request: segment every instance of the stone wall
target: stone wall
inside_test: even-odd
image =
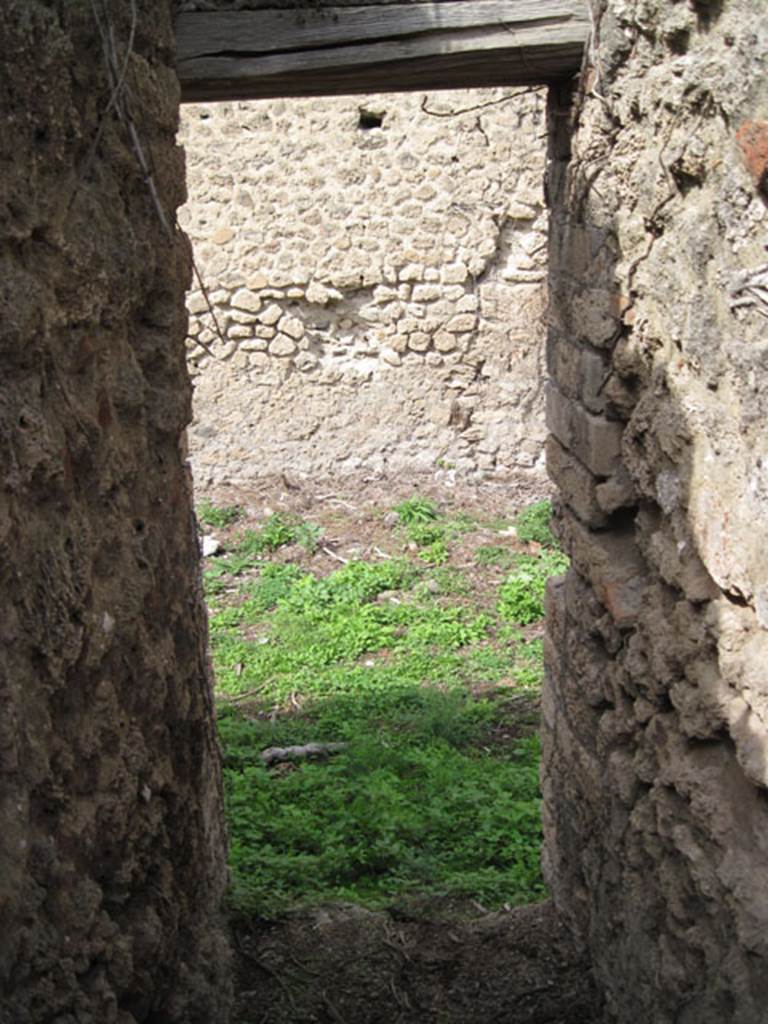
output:
[[[594,3],[595,41],[582,92],[553,92],[548,186],[551,199],[549,469],[560,490],[560,529],[574,568],[549,593],[543,772],[549,880],[559,905],[586,936],[613,1021],[664,1024],[762,1021],[768,1005],[768,595],[768,388],[768,263],[768,16],[763,0],[608,2]]]
[[[135,153],[135,139],[154,169],[152,180],[168,219],[184,197],[183,155],[175,143],[179,90],[170,64],[173,44],[168,4],[136,0],[137,23],[129,56],[131,4],[27,0],[0,4],[0,305],[0,350],[4,375],[0,404],[0,569],[3,597],[0,618],[0,1021],[4,1024],[215,1024],[228,1018],[228,961],[217,912],[225,877],[219,781],[189,480],[178,446],[190,414],[190,389],[185,366],[183,297],[190,275],[189,248],[183,236],[165,233]],[[126,91],[110,100],[95,12],[106,34],[112,30]]]
[[[546,227],[542,189],[545,137],[543,92],[510,97],[512,89],[420,94],[184,106],[181,138],[187,150],[190,200],[179,219],[194,242],[195,256],[214,311],[199,288],[190,293],[190,364],[195,383],[195,418],[188,437],[195,478],[204,485],[286,471],[320,475],[428,471],[499,475],[543,465],[543,330]]]

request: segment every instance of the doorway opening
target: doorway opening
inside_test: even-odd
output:
[[[543,468],[546,213],[542,191],[546,138],[544,90],[499,89],[192,105],[182,108],[190,199],[179,220],[192,240],[204,288],[191,292],[188,355],[196,393],[189,445],[206,552],[206,578],[232,841],[233,903],[241,920],[276,919],[269,955],[278,969],[303,932],[322,931],[326,961],[303,961],[320,976],[339,971],[339,952],[373,935],[368,967],[396,919],[412,921],[395,943],[400,953],[377,978],[388,990],[386,1013],[405,1011],[416,990],[392,980],[415,948],[439,950],[447,923],[463,932],[455,950],[470,975],[476,972],[488,928],[499,937],[499,974],[519,955],[526,964],[503,986],[490,983],[487,1008],[515,1000],[514,984],[534,985],[525,954],[500,938],[513,928],[513,907],[542,899],[538,778],[538,694],[542,678],[543,584],[566,565],[548,525],[550,488]],[[552,915],[539,906],[528,910],[526,932],[563,953],[556,968],[569,1003],[579,1007],[593,999],[580,960]],[[421,995],[437,1014],[445,994],[427,985]],[[271,991],[276,1013],[297,1013],[278,988]],[[359,979],[353,970],[345,998],[352,1007]],[[451,997],[467,1011],[462,986]]]

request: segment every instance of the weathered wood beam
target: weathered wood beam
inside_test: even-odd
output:
[[[176,18],[177,68],[184,102],[519,85],[544,84],[577,73],[588,33],[588,17],[583,0],[443,0],[439,2],[396,2],[368,6],[183,13]]]

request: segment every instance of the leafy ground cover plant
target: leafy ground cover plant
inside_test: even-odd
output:
[[[568,558],[559,551],[544,551],[538,555],[516,555],[514,559],[515,567],[502,584],[499,591],[498,612],[502,619],[523,625],[529,624],[542,618],[544,614],[544,598],[547,580],[552,576],[563,573],[568,567]]]
[[[433,521],[438,517],[437,505],[429,499],[414,495],[413,497],[395,506],[394,511],[397,515],[401,524],[408,526],[415,524],[421,524]]]
[[[551,529],[550,524],[552,517],[552,506],[550,501],[544,500],[531,504],[524,509],[514,518],[514,525],[517,536],[521,541],[539,543],[545,547],[556,549],[560,547]]]
[[[198,521],[207,526],[214,528],[224,528],[233,524],[243,517],[244,511],[240,505],[233,505],[217,506],[208,499],[202,499],[197,506],[196,510]]]
[[[300,548],[289,516],[248,533],[228,559],[212,560],[217,576],[207,576],[211,643],[219,701],[227,812],[231,837],[232,904],[237,913],[276,916],[291,907],[331,899],[350,900],[381,907],[413,894],[467,897],[491,906],[537,899],[545,892],[538,865],[540,838],[536,709],[542,670],[541,641],[519,617],[512,577],[518,572],[529,572],[528,589],[563,564],[559,552],[516,553],[513,573],[494,559],[478,571],[475,553],[488,539],[489,528],[465,513],[442,515],[429,500],[411,498],[394,531],[438,529],[430,543],[444,545],[445,564],[425,564],[421,548],[400,558],[351,560],[340,566]],[[312,742],[346,745],[323,760],[296,759],[267,770],[260,754],[266,747],[303,745]],[[285,559],[296,549],[301,566]]]
[[[227,578],[240,576],[259,567],[270,554],[283,547],[294,544],[300,546],[305,552],[312,554],[316,551],[323,531],[319,525],[294,517],[272,514],[257,528],[246,529],[234,541],[225,555],[212,559],[205,571],[204,577],[209,594],[227,589]]]
[[[449,560],[449,545],[456,537],[473,529],[477,523],[463,511],[449,518],[440,514],[436,505],[430,499],[414,496],[393,509],[408,539],[418,550],[418,557],[432,566],[441,566]]]

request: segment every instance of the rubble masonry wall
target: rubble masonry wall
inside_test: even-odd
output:
[[[190,199],[179,218],[193,241],[195,256],[214,311],[199,287],[190,293],[189,359],[195,385],[194,420],[188,436],[196,481],[206,485],[290,471],[302,475],[435,473],[479,478],[535,469],[543,478],[543,418],[546,219],[542,189],[546,129],[544,90],[517,96],[519,90],[497,89],[438,93],[184,105],[181,138],[187,151]]]
[[[189,246],[181,234],[165,232],[136,155],[136,139],[153,168],[153,183],[168,219],[184,197],[183,153],[174,142],[179,108],[169,4],[139,0],[131,49],[131,5],[29,0],[0,5],[0,276],[2,387],[0,398],[0,569],[3,600],[0,616],[0,1021],[4,1024],[213,1024],[227,1020],[230,963],[218,913],[226,875],[218,766],[189,475],[179,448],[191,411],[186,363],[184,293],[190,278]],[[127,92],[115,99],[106,80],[99,26],[112,37]]]
[[[552,91],[548,188],[551,197],[548,464],[560,494],[560,529],[573,569],[549,593],[543,780],[548,879],[556,899],[588,942],[613,1021],[662,1024],[757,1023],[768,1005],[768,675],[768,388],[767,251],[768,235],[768,18],[763,0],[725,0],[721,2],[594,2],[594,37],[588,74],[577,92]]]

